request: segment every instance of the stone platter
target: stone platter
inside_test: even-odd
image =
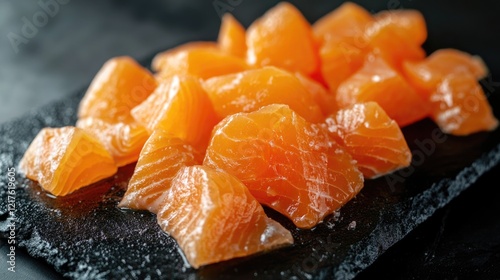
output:
[[[479,133],[465,137],[456,137],[444,134],[428,119],[404,128],[403,131],[414,156],[410,167],[374,180],[367,180],[362,191],[336,214],[327,217],[323,223],[311,230],[297,230],[290,221],[269,209],[267,213],[290,230],[295,238],[295,245],[266,253],[207,266],[197,270],[188,267],[174,239],[161,231],[152,214],[140,211],[123,211],[116,207],[123,193],[134,166],[130,165],[120,169],[116,176],[95,184],[66,197],[56,199],[45,194],[37,184],[16,173],[15,210],[12,217],[7,210],[7,170],[17,165],[25,150],[38,131],[44,127],[56,127],[75,124],[77,106],[86,89],[30,113],[21,118],[0,126],[0,232],[4,238],[9,234],[8,224],[15,222],[18,246],[26,249],[31,256],[46,261],[67,279],[314,279],[351,279],[372,263],[390,247],[473,184],[476,180],[500,161],[500,131]],[[490,101],[498,117],[499,100],[491,97]],[[143,65],[149,65],[150,60],[145,60]]]

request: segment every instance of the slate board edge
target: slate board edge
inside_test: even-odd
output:
[[[445,179],[433,184],[430,188],[406,201],[397,204],[389,210],[384,212],[377,226],[368,237],[353,245],[343,262],[336,268],[331,271],[326,271],[320,274],[324,280],[334,274],[335,279],[352,279],[359,273],[370,265],[383,253],[392,246],[402,239],[414,229],[428,219],[439,209],[445,206],[475,182],[485,173],[497,165],[500,161],[500,143],[475,161],[469,166],[460,171],[454,179]],[[425,204],[426,208],[418,207]]]

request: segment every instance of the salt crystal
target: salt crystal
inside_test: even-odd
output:
[[[356,226],[356,221],[352,221],[348,226],[348,230],[355,230]]]

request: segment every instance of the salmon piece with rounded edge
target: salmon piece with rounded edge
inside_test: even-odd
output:
[[[231,14],[227,13],[223,15],[221,25],[218,36],[217,43],[219,48],[224,52],[241,58],[245,58],[247,49],[246,44],[246,30]]]
[[[356,162],[359,169],[363,174],[365,178],[372,179],[391,173],[399,169],[410,166],[412,155],[404,136],[398,124],[388,116],[384,110],[375,102],[366,102],[364,103],[357,103],[347,108],[341,109],[327,118],[325,122],[330,132],[334,134],[334,138],[338,140],[351,155]]]
[[[393,68],[381,58],[373,56],[367,59],[363,67],[341,84],[337,91],[336,100],[340,108],[350,106],[360,102],[374,101],[378,103],[390,117],[396,121],[400,127],[403,127],[423,119],[429,115],[429,107],[427,102],[423,100],[413,87],[408,84],[404,78]]]
[[[349,153],[339,144],[330,138],[328,130],[322,126],[309,123],[284,104],[272,104],[252,112],[234,114],[221,121],[214,129],[212,139],[205,155],[204,164],[219,170],[223,170],[235,176],[245,184],[258,201],[286,216],[299,228],[312,228],[322,221],[324,217],[339,209],[357,194],[363,188],[363,177]]]
[[[483,60],[478,56],[474,56],[468,53],[454,49],[448,48],[444,49],[440,49],[435,51],[425,59],[419,62],[406,61],[403,66],[405,76],[410,84],[417,88],[424,98],[428,99],[430,94],[432,94],[440,82],[449,74],[461,72],[470,72],[479,80],[485,77],[489,72]]]
[[[171,78],[176,75],[192,76],[204,79],[216,76],[243,71],[249,68],[243,58],[228,54],[219,49],[193,47],[163,54],[159,54],[154,58],[153,65],[159,65],[154,69],[158,68],[156,76],[159,80]]]
[[[143,127],[135,122],[135,121],[127,123],[122,122],[112,123],[96,118],[88,117],[77,121],[76,126],[87,132],[99,140],[110,153],[113,157],[117,166],[120,167],[137,161],[142,148],[149,136],[148,131]]]
[[[206,166],[199,165],[188,167],[182,167],[172,181],[171,187],[161,205],[157,215],[157,221],[161,228],[176,240],[183,252],[188,262],[195,268],[235,258],[247,256],[290,245],[294,242],[291,233],[277,222],[267,217],[261,205],[250,193],[244,184],[236,178],[223,171],[218,171]]]
[[[133,58],[126,56],[122,56],[113,58],[107,61],[95,76],[79,105],[78,114],[78,118],[85,118],[89,117],[98,118],[112,123],[119,122],[131,122],[133,119],[130,114],[130,110],[143,101],[153,92],[157,85],[155,78],[148,70],[137,63]]]
[[[260,68],[212,78],[204,81],[203,85],[211,100],[215,110],[220,119],[239,112],[248,112],[256,110],[263,106],[277,103],[286,104],[307,120],[313,122],[321,122],[324,118],[320,108],[312,96],[295,75],[289,72],[273,66],[268,66]]]
[[[394,28],[399,30],[398,34],[399,33],[403,35],[409,39],[414,45],[420,46],[426,41],[428,33],[427,30],[427,25],[425,19],[423,15],[420,11],[411,9],[399,9],[397,10],[387,10],[378,12],[374,15],[375,19],[379,24],[386,25],[390,25]]]
[[[169,58],[173,57],[178,54],[183,52],[187,52],[193,50],[208,50],[208,51],[212,50],[214,51],[219,49],[218,43],[213,41],[193,41],[189,42],[185,42],[177,46],[166,50],[159,53],[154,56],[151,63],[151,67],[153,71],[158,72],[165,68],[169,67],[168,62],[169,62]]]
[[[402,63],[409,61],[422,61],[426,56],[426,54],[422,47],[414,42],[415,39],[410,37],[408,31],[398,25],[400,22],[387,20],[375,20],[372,24],[367,27],[365,31],[365,36],[372,53],[382,57],[395,69],[402,72]]]
[[[337,41],[342,40],[350,43],[353,47],[362,48],[366,47],[367,43],[363,37],[366,27],[372,23],[374,19],[370,12],[357,4],[350,2],[345,2],[335,9],[314,22],[313,27],[314,34],[317,40],[322,44],[329,41]]]
[[[140,210],[147,210],[156,214],[166,193],[170,189],[172,180],[181,167],[201,164],[203,158],[192,146],[179,138],[176,138],[167,132],[160,129],[154,131],[148,139],[141,152],[132,176],[128,184],[127,189],[118,207]]]
[[[253,22],[247,30],[246,34],[247,54],[246,58],[248,64],[255,67],[270,66],[274,66],[285,69],[292,72],[300,72],[306,75],[309,75],[318,70],[319,60],[317,46],[313,36],[312,29],[310,24],[296,7],[287,2],[281,2],[269,10],[262,16]]]
[[[371,14],[361,6],[351,2],[346,2],[334,10],[320,18],[313,24],[313,28],[315,36],[320,45],[319,49],[321,74],[328,87],[331,92],[336,92],[339,85],[361,67],[364,61],[366,54],[370,52],[368,43],[365,37],[365,30],[374,20]]]
[[[48,127],[41,130],[30,144],[19,164],[19,169],[30,179],[37,181],[44,190],[56,196],[64,196],[91,184],[114,175],[117,171],[113,158],[100,142],[89,134],[78,128],[70,126],[55,128]]]
[[[216,114],[214,110],[211,102],[207,94],[202,87],[198,78],[187,76],[175,76],[172,78],[161,82],[153,94],[141,104],[137,106],[132,110],[132,114],[137,123],[143,126],[151,133],[157,129],[162,129],[185,141],[200,151],[204,151],[208,143],[212,129],[220,119]]]
[[[438,85],[435,91],[430,95],[431,113],[432,118],[444,133],[463,136],[483,131],[492,131],[498,127],[498,120],[494,115],[491,107],[481,86],[477,80],[477,73],[471,73],[465,71],[448,74]]]

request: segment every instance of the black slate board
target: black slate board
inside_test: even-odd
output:
[[[254,256],[229,261],[194,270],[187,266],[175,241],[160,230],[152,214],[140,211],[123,211],[116,207],[133,169],[133,165],[122,168],[117,176],[88,187],[66,197],[56,199],[45,194],[38,185],[16,174],[15,212],[16,238],[20,247],[26,248],[30,255],[45,260],[64,276],[71,279],[145,279],[221,279],[329,279],[333,277],[340,279],[352,279],[391,246],[474,183],[482,175],[500,162],[500,131],[480,133],[465,137],[456,137],[445,135],[429,120],[424,120],[403,129],[414,156],[412,166],[394,174],[366,182],[364,188],[358,196],[341,209],[340,214],[328,217],[325,222],[311,230],[298,230],[287,219],[266,208],[268,214],[292,231],[295,241],[293,246]],[[9,214],[7,210],[7,169],[16,167],[28,145],[41,128],[49,126],[55,127],[74,124],[76,120],[76,109],[84,91],[39,109],[18,120],[0,126],[0,231],[5,238],[9,233]],[[500,107],[498,99],[490,99],[496,114]]]

